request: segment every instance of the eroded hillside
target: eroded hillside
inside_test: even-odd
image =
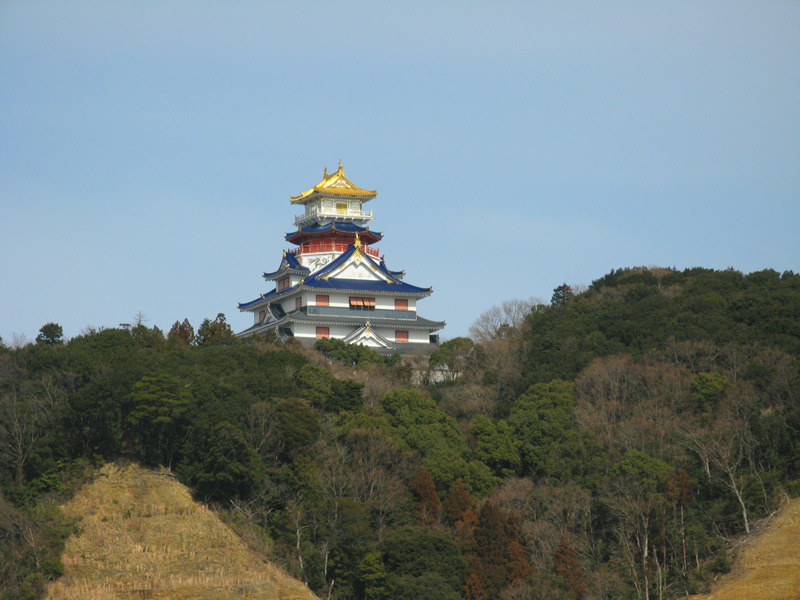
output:
[[[96,481],[82,489],[64,508],[67,515],[80,519],[80,533],[68,538],[63,559],[65,575],[47,589],[48,600],[77,599],[111,599],[146,598],[158,600],[258,598],[288,600],[317,598],[300,582],[293,579],[246,548],[245,544],[207,508],[194,502],[187,488],[170,476],[154,473],[135,465],[120,467],[111,463],[104,467]]]
[[[762,534],[745,547],[731,574],[723,580],[713,594],[694,596],[691,600],[794,600],[800,598],[800,499],[795,499],[787,505]]]

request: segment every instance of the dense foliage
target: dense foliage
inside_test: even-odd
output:
[[[468,337],[445,341],[426,364],[419,356],[408,362],[326,339],[313,351],[298,345],[236,340],[221,313],[195,331],[187,320],[176,322],[167,335],[138,321],[134,327],[92,331],[65,342],[60,325],[47,322],[35,343],[13,349],[0,345],[0,589],[5,599],[37,598],[47,580],[60,576],[63,541],[76,526],[61,517],[57,507],[102,461],[126,459],[173,469],[200,500],[214,504],[234,526],[323,597],[367,599],[404,598],[528,599],[672,598],[702,590],[717,573],[729,570],[735,541],[750,533],[790,495],[800,494],[800,277],[792,273],[654,269],[626,269],[610,273],[581,293],[564,284],[555,289],[550,304],[510,300],[480,316]]]

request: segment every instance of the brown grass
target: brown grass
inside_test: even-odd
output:
[[[289,600],[310,600],[316,598],[308,588],[247,549],[246,545],[206,507],[193,502],[187,489],[166,473],[158,474],[135,465],[122,467],[110,463],[104,467],[95,482],[83,488],[64,508],[67,515],[81,519],[80,532],[67,540],[63,561],[65,572],[63,577],[49,586],[45,598],[49,600],[72,600],[139,599],[166,600],[255,598]]]
[[[721,581],[711,595],[692,596],[692,600],[793,600],[800,599],[800,498],[787,503],[766,529],[747,544],[740,553],[732,572]]]

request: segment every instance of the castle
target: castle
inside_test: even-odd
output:
[[[369,223],[373,218],[372,211],[364,211],[364,204],[377,196],[377,191],[363,190],[347,179],[340,160],[338,171],[329,175],[326,167],[321,182],[302,194],[290,198],[292,204],[303,208],[303,213],[295,217],[294,225],[298,228],[284,238],[297,247],[285,251],[277,271],[262,274],[266,281],[275,283],[275,288],[252,301],[238,304],[239,311],[253,312],[254,325],[236,335],[240,337],[266,334],[272,330],[284,341],[292,338],[310,346],[321,338],[336,338],[352,344],[364,344],[383,354],[429,352],[439,340],[436,332],[445,326],[445,321],[434,321],[418,316],[416,302],[432,294],[433,289],[414,286],[403,281],[404,271],[390,271],[375,245],[382,240],[382,233],[370,231]]]

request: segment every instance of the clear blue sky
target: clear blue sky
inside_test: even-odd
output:
[[[406,282],[435,289],[419,308],[424,317],[447,320],[444,338],[462,335],[481,312],[506,299],[539,296],[547,300],[560,283],[588,284],[615,268],[643,265],[800,271],[800,2],[647,2],[66,2],[30,0],[0,2],[0,335],[10,344],[14,332],[33,339],[42,325],[55,320],[70,338],[89,325],[109,327],[132,321],[139,310],[163,330],[186,317],[194,325],[223,311],[236,331],[251,324],[235,306],[268,290],[260,275],[277,267],[296,213],[288,198],[311,187],[342,158],[347,176],[361,187],[378,190],[372,228],[385,233],[380,247],[390,268],[407,270]]]

